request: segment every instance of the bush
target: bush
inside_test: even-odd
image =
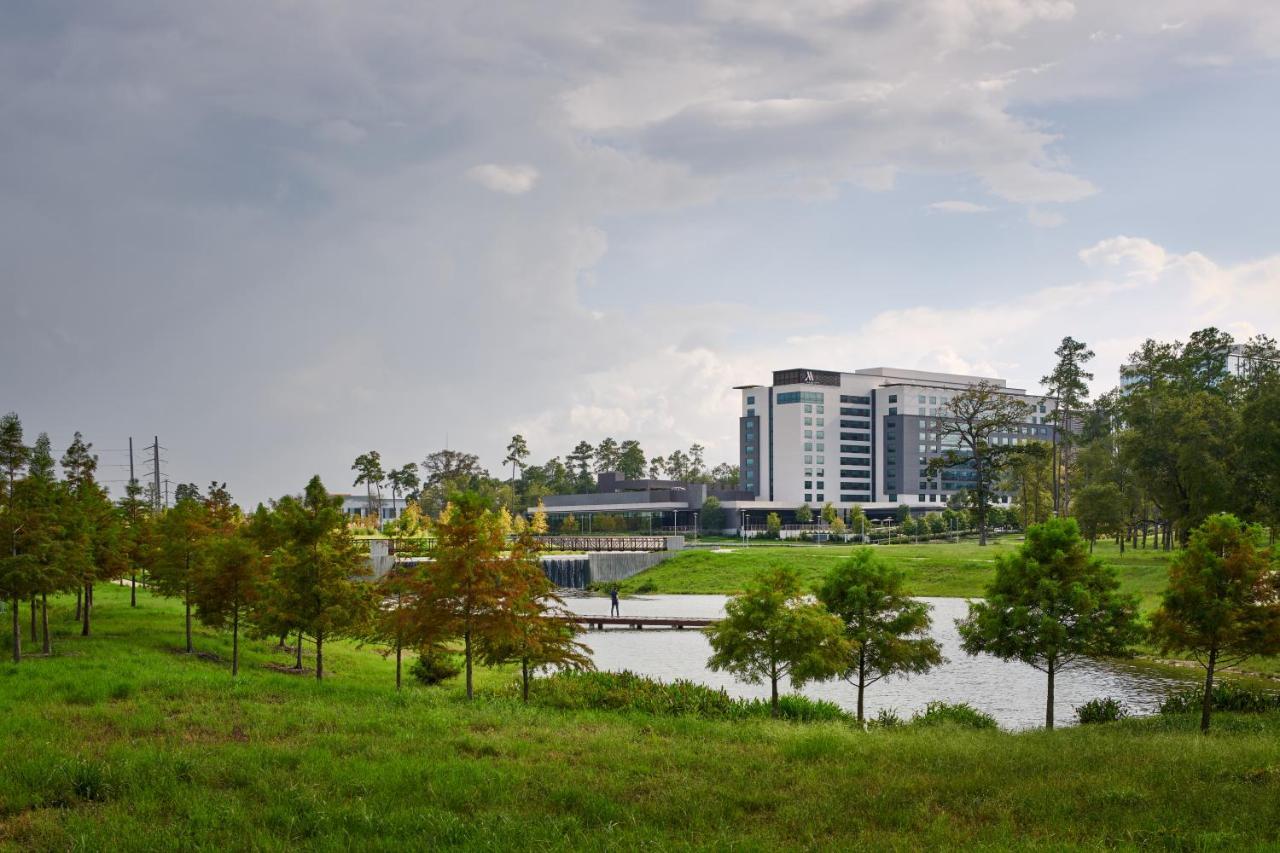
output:
[[[1094,724],[1115,722],[1129,716],[1128,712],[1118,700],[1108,696],[1090,700],[1075,708],[1078,721],[1082,724]]]
[[[1280,710],[1280,693],[1249,688],[1229,682],[1222,681],[1215,684],[1212,693],[1213,709],[1220,711],[1255,713]],[[1203,687],[1196,687],[1175,693],[1166,698],[1159,709],[1161,714],[1199,713],[1202,705]]]
[[[924,711],[915,715],[912,720],[912,725],[923,726],[953,725],[960,727],[976,729],[994,729],[998,727],[994,718],[989,715],[974,708],[966,703],[953,704],[937,701],[928,703]]]
[[[439,653],[419,654],[408,670],[410,675],[423,685],[433,686],[458,675],[461,669],[452,656]]]
[[[534,679],[530,688],[530,701],[541,705],[572,710],[625,710],[664,715],[691,715],[713,719],[738,719],[770,717],[770,702],[761,699],[747,700],[731,697],[723,690],[684,680],[665,682],[630,672],[586,672],[564,671],[545,678]],[[795,695],[779,697],[780,718],[804,722],[849,720],[850,715],[834,703]]]
[[[888,709],[882,708],[877,713],[870,723],[873,727],[888,728],[899,728],[906,724],[894,709]]]

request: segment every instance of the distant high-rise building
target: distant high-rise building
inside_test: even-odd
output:
[[[917,510],[943,509],[951,495],[968,487],[963,470],[950,470],[932,478],[925,475],[928,462],[948,449],[948,440],[940,435],[953,396],[984,380],[1029,405],[1027,421],[994,441],[1010,445],[1052,440],[1054,401],[1007,385],[1003,379],[879,367],[846,372],[805,369],[775,371],[771,385],[738,386],[742,396],[740,424],[740,486],[759,501],[794,507],[803,504],[888,508],[906,504]],[[993,501],[1007,504],[1011,496],[1001,493]]]

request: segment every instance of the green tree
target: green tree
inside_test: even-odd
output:
[[[140,578],[145,579],[153,566],[157,551],[156,526],[152,504],[143,498],[143,491],[137,480],[133,479],[127,484],[125,494],[119,505],[122,525],[122,545],[129,574],[130,586],[130,607],[137,607],[137,590]]]
[[[771,689],[771,712],[776,717],[779,712],[778,683],[786,676],[797,689],[808,681],[829,679],[843,671],[850,652],[850,644],[845,638],[840,620],[802,593],[798,573],[788,568],[776,567],[759,572],[746,586],[746,590],[725,604],[726,617],[705,629],[713,652],[707,663],[712,670],[728,672],[749,683],[769,682]]]
[[[350,469],[357,473],[352,485],[357,486],[362,484],[366,485],[367,507],[380,526],[381,522],[381,490],[386,477],[378,451],[374,450],[357,456]]]
[[[1071,451],[1074,443],[1073,418],[1081,414],[1088,401],[1088,381],[1094,379],[1093,374],[1084,370],[1084,365],[1096,355],[1087,345],[1068,336],[1063,338],[1055,353],[1058,359],[1053,372],[1042,378],[1041,383],[1048,388],[1055,405],[1049,417],[1054,425],[1052,445],[1053,505],[1055,514],[1066,515],[1070,507],[1070,477]]]
[[[0,420],[0,469],[3,473],[4,480],[0,498],[0,515],[3,519],[8,554],[0,559],[0,594],[11,601],[12,653],[14,664],[21,661],[20,602],[36,592],[38,567],[37,559],[22,547],[25,513],[19,499],[19,476],[24,473],[30,449],[23,443],[23,432],[20,420],[15,413],[9,413]]]
[[[726,525],[726,513],[719,499],[714,496],[709,496],[704,502],[699,513],[700,526],[704,531],[719,533],[723,531]]]
[[[408,463],[400,468],[392,468],[387,475],[387,481],[392,493],[393,513],[398,520],[399,516],[397,501],[401,495],[405,496],[407,500],[417,491],[420,482],[416,463]]]
[[[1008,394],[989,382],[981,381],[952,397],[949,407],[949,415],[941,421],[939,432],[944,446],[950,442],[956,445],[929,461],[926,471],[932,477],[948,469],[966,468],[971,474],[974,500],[979,530],[979,545],[987,545],[987,517],[992,495],[1004,469],[1008,463],[1010,446],[995,443],[995,439],[1004,433],[1013,433],[1029,414],[1029,407],[1018,398]]]
[[[68,587],[71,582],[64,570],[63,555],[69,551],[71,545],[64,517],[68,499],[66,492],[57,481],[50,439],[46,433],[41,433],[31,448],[26,476],[18,485],[17,503],[22,515],[22,551],[36,558],[36,592],[39,596],[42,650],[45,655],[52,654],[48,609],[48,596]]]
[[[1053,451],[1047,442],[1033,441],[1016,447],[1010,455],[1003,486],[1005,490],[1012,493],[1016,502],[1019,525],[1022,529],[1044,521],[1055,512],[1053,500]]]
[[[811,524],[813,518],[813,514],[812,510],[807,503],[802,503],[795,511],[794,516],[797,523],[803,525]]]
[[[192,621],[195,582],[201,571],[212,531],[208,508],[203,502],[187,497],[161,515],[157,529],[159,547],[151,576],[155,591],[162,596],[182,599],[184,607],[185,639],[185,652],[193,653]]]
[[[598,473],[618,471],[621,454],[621,449],[616,440],[611,437],[605,437],[596,448],[594,453],[595,463],[595,471]]]
[[[823,507],[820,514],[822,521],[830,526],[839,516],[838,511],[831,502],[827,502]]]
[[[817,598],[843,622],[844,634],[852,649],[841,676],[857,688],[857,719],[864,722],[864,695],[867,687],[888,675],[922,673],[943,662],[939,644],[929,637],[929,605],[911,598],[904,589],[905,573],[888,565],[868,547],[853,552],[850,558],[837,564],[826,576],[817,590]]]
[[[770,512],[766,517],[766,536],[770,539],[779,539],[781,534],[782,525],[780,515],[775,512]]]
[[[503,463],[511,465],[511,476],[510,483],[512,491],[513,502],[510,506],[510,512],[515,513],[514,497],[515,493],[516,472],[517,468],[523,468],[530,455],[526,439],[520,434],[514,434],[507,446]]]
[[[240,627],[255,607],[269,576],[269,568],[258,542],[243,528],[230,533],[215,537],[208,544],[206,558],[197,562],[193,584],[193,595],[197,616],[203,624],[216,630],[230,629],[232,634],[232,676],[238,676]]]
[[[624,478],[631,480],[643,479],[646,472],[646,456],[639,442],[635,440],[624,440],[620,446],[620,453],[617,464],[617,469]]]
[[[1057,673],[1089,657],[1123,655],[1140,634],[1136,619],[1137,597],[1118,593],[1119,582],[1115,570],[1088,554],[1074,519],[1052,519],[1027,529],[1025,541],[1015,554],[996,556],[996,577],[987,589],[984,600],[970,603],[968,617],[958,622],[963,650],[971,656],[986,652],[1004,660],[1018,660],[1046,673],[1046,729],[1054,727],[1054,686]]]
[[[1160,607],[1152,616],[1152,635],[1166,652],[1192,652],[1205,670],[1200,730],[1209,730],[1212,707],[1212,689],[1216,669],[1251,657],[1280,654],[1280,573],[1275,570],[1271,550],[1262,546],[1262,532],[1258,527],[1245,525],[1232,515],[1220,513],[1209,518],[1191,534],[1188,547],[1175,555],[1169,569],[1169,582]]]
[[[294,626],[302,636],[311,638],[315,644],[316,680],[324,676],[323,647],[325,640],[361,636],[377,605],[372,585],[364,581],[373,573],[368,558],[354,542],[347,528],[341,509],[341,498],[329,496],[318,476],[313,476],[300,499],[290,497],[282,499],[277,506],[285,536],[285,544],[276,554],[275,561],[278,565],[269,594],[275,597],[286,621]]]
[[[580,526],[576,518],[573,514],[567,514],[562,520],[560,528],[560,533],[570,535],[579,533]]]
[[[567,454],[566,459],[575,476],[575,484],[578,492],[588,492],[594,490],[594,481],[592,476],[595,447],[589,442],[584,440],[578,442],[571,453]]]
[[[1115,483],[1094,483],[1081,489],[1074,503],[1073,512],[1084,535],[1088,540],[1091,554],[1098,535],[1122,535],[1126,518],[1126,510],[1125,497]]]

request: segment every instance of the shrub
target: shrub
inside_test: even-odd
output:
[[[1221,681],[1213,686],[1212,695],[1213,709],[1220,711],[1257,713],[1276,710],[1280,710],[1280,693],[1250,688],[1229,682]],[[1200,713],[1203,696],[1203,687],[1196,687],[1177,692],[1167,697],[1160,707],[1160,714]]]
[[[978,729],[995,729],[998,725],[993,717],[972,707],[966,703],[953,704],[936,701],[927,704],[925,711],[916,714],[912,720],[912,725],[923,726],[953,725],[960,727]]]
[[[410,675],[423,685],[433,686],[458,675],[461,670],[453,656],[439,653],[425,653],[418,656],[409,669]]]
[[[883,728],[899,728],[906,724],[894,709],[881,708],[870,722],[872,726]]]
[[[1090,700],[1075,708],[1078,721],[1082,724],[1093,724],[1114,722],[1129,716],[1128,712],[1118,700],[1108,696]]]
[[[714,719],[769,718],[770,702],[762,699],[745,700],[729,696],[726,691],[683,680],[664,682],[630,672],[587,672],[563,671],[546,678],[535,679],[531,684],[530,701],[552,707],[574,710],[625,710],[664,715],[691,715]],[[835,703],[794,695],[779,698],[780,717],[803,722],[849,720],[850,716]]]

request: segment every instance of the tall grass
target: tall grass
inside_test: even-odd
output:
[[[240,678],[233,682],[227,664],[181,654],[181,613],[172,604],[145,597],[130,611],[124,590],[103,588],[97,597],[98,637],[75,637],[67,600],[57,602],[55,656],[0,666],[0,849],[169,849],[184,847],[216,849],[773,849],[1142,848],[1189,850],[1274,848],[1280,841],[1280,713],[1220,714],[1209,737],[1199,736],[1194,715],[1174,715],[1055,731],[1016,734],[946,725],[864,730],[845,724],[777,722],[755,716],[721,720],[695,715],[526,706],[505,694],[515,673],[481,671],[478,701],[466,703],[456,682],[394,691],[393,664],[368,649],[334,643],[332,678],[322,681],[270,671],[263,664],[289,661],[268,642],[246,642]],[[229,639],[201,631],[196,648],[227,656]]]

